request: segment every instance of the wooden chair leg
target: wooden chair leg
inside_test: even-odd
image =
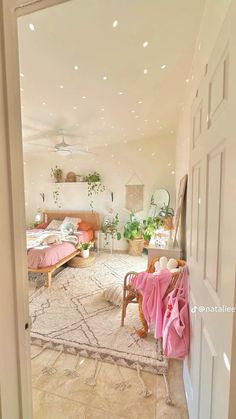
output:
[[[46,272],[45,275],[45,287],[49,288],[50,287],[51,287],[52,276],[52,272]]]
[[[139,337],[144,338],[147,336],[148,332],[148,325],[145,318],[143,314],[142,305],[142,295],[138,293],[137,295],[137,299],[139,307],[139,314],[140,320],[143,326],[143,327],[137,330],[136,333],[137,333]]]
[[[121,322],[121,326],[124,326],[124,321],[126,314],[126,309],[127,305],[126,300],[126,291],[124,288],[123,294],[122,309]]]

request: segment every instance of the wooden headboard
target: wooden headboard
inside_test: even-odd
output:
[[[62,220],[66,217],[72,217],[79,218],[83,221],[91,224],[94,231],[99,230],[101,225],[100,222],[100,217],[98,213],[97,212],[87,211],[65,211],[67,210],[61,211],[49,211],[45,210],[43,213],[43,219],[45,222],[49,222],[53,220],[54,219],[58,220]]]

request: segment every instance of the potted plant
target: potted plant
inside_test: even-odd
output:
[[[51,168],[51,177],[54,177],[55,182],[58,183],[62,182],[62,169],[60,169],[56,164],[55,168]]]
[[[75,247],[80,250],[81,254],[82,257],[84,258],[88,258],[89,256],[89,252],[91,247],[93,247],[93,243],[91,242],[83,242],[85,243],[80,243]]]
[[[102,232],[105,233],[105,237],[106,245],[108,244],[108,236],[109,236],[113,239],[120,240],[121,238],[121,234],[118,230],[119,221],[119,217],[118,212],[114,217],[110,216],[104,220],[104,221],[101,228]]]
[[[144,243],[142,224],[139,220],[137,220],[135,216],[132,212],[129,219],[126,223],[124,227],[124,236],[127,240],[129,244],[129,254],[133,256],[137,256],[142,255],[142,254]]]
[[[173,223],[174,209],[168,206],[169,205],[164,205],[161,209],[159,213],[159,216],[163,218],[164,222],[164,229],[167,230],[173,230]]]
[[[164,222],[162,218],[158,216],[154,217],[149,217],[145,220],[143,220],[143,236],[146,243],[149,243],[150,240],[153,235],[154,232],[159,228],[163,226]]]
[[[90,206],[93,212],[93,195],[97,195],[97,194],[102,192],[105,190],[105,186],[101,183],[101,177],[99,173],[97,172],[92,172],[94,173],[90,173],[86,176],[84,180],[88,183],[88,196],[90,200]]]

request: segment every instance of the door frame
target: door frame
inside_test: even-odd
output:
[[[3,264],[3,278],[7,278],[2,285],[2,295],[5,300],[0,309],[1,317],[0,332],[1,339],[6,337],[3,352],[4,356],[0,364],[1,374],[5,381],[1,383],[0,406],[0,417],[19,419],[32,419],[31,363],[30,358],[30,341],[29,334],[30,322],[28,304],[27,265],[26,261],[25,222],[24,179],[20,93],[20,82],[17,18],[46,8],[64,3],[71,0],[0,0],[0,85],[2,92],[2,97],[0,101],[0,122],[1,136],[0,141],[2,149],[0,159],[2,165],[1,172],[0,188],[1,198],[0,207],[3,226],[0,227],[1,231],[5,233],[6,237],[1,253]],[[8,352],[10,359],[5,359]]]

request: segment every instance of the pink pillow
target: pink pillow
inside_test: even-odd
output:
[[[37,229],[46,229],[49,224],[48,222],[43,222],[41,223],[34,227]]]
[[[83,221],[79,223],[78,226],[77,231],[87,231],[93,228],[91,224],[86,222],[83,222]]]

